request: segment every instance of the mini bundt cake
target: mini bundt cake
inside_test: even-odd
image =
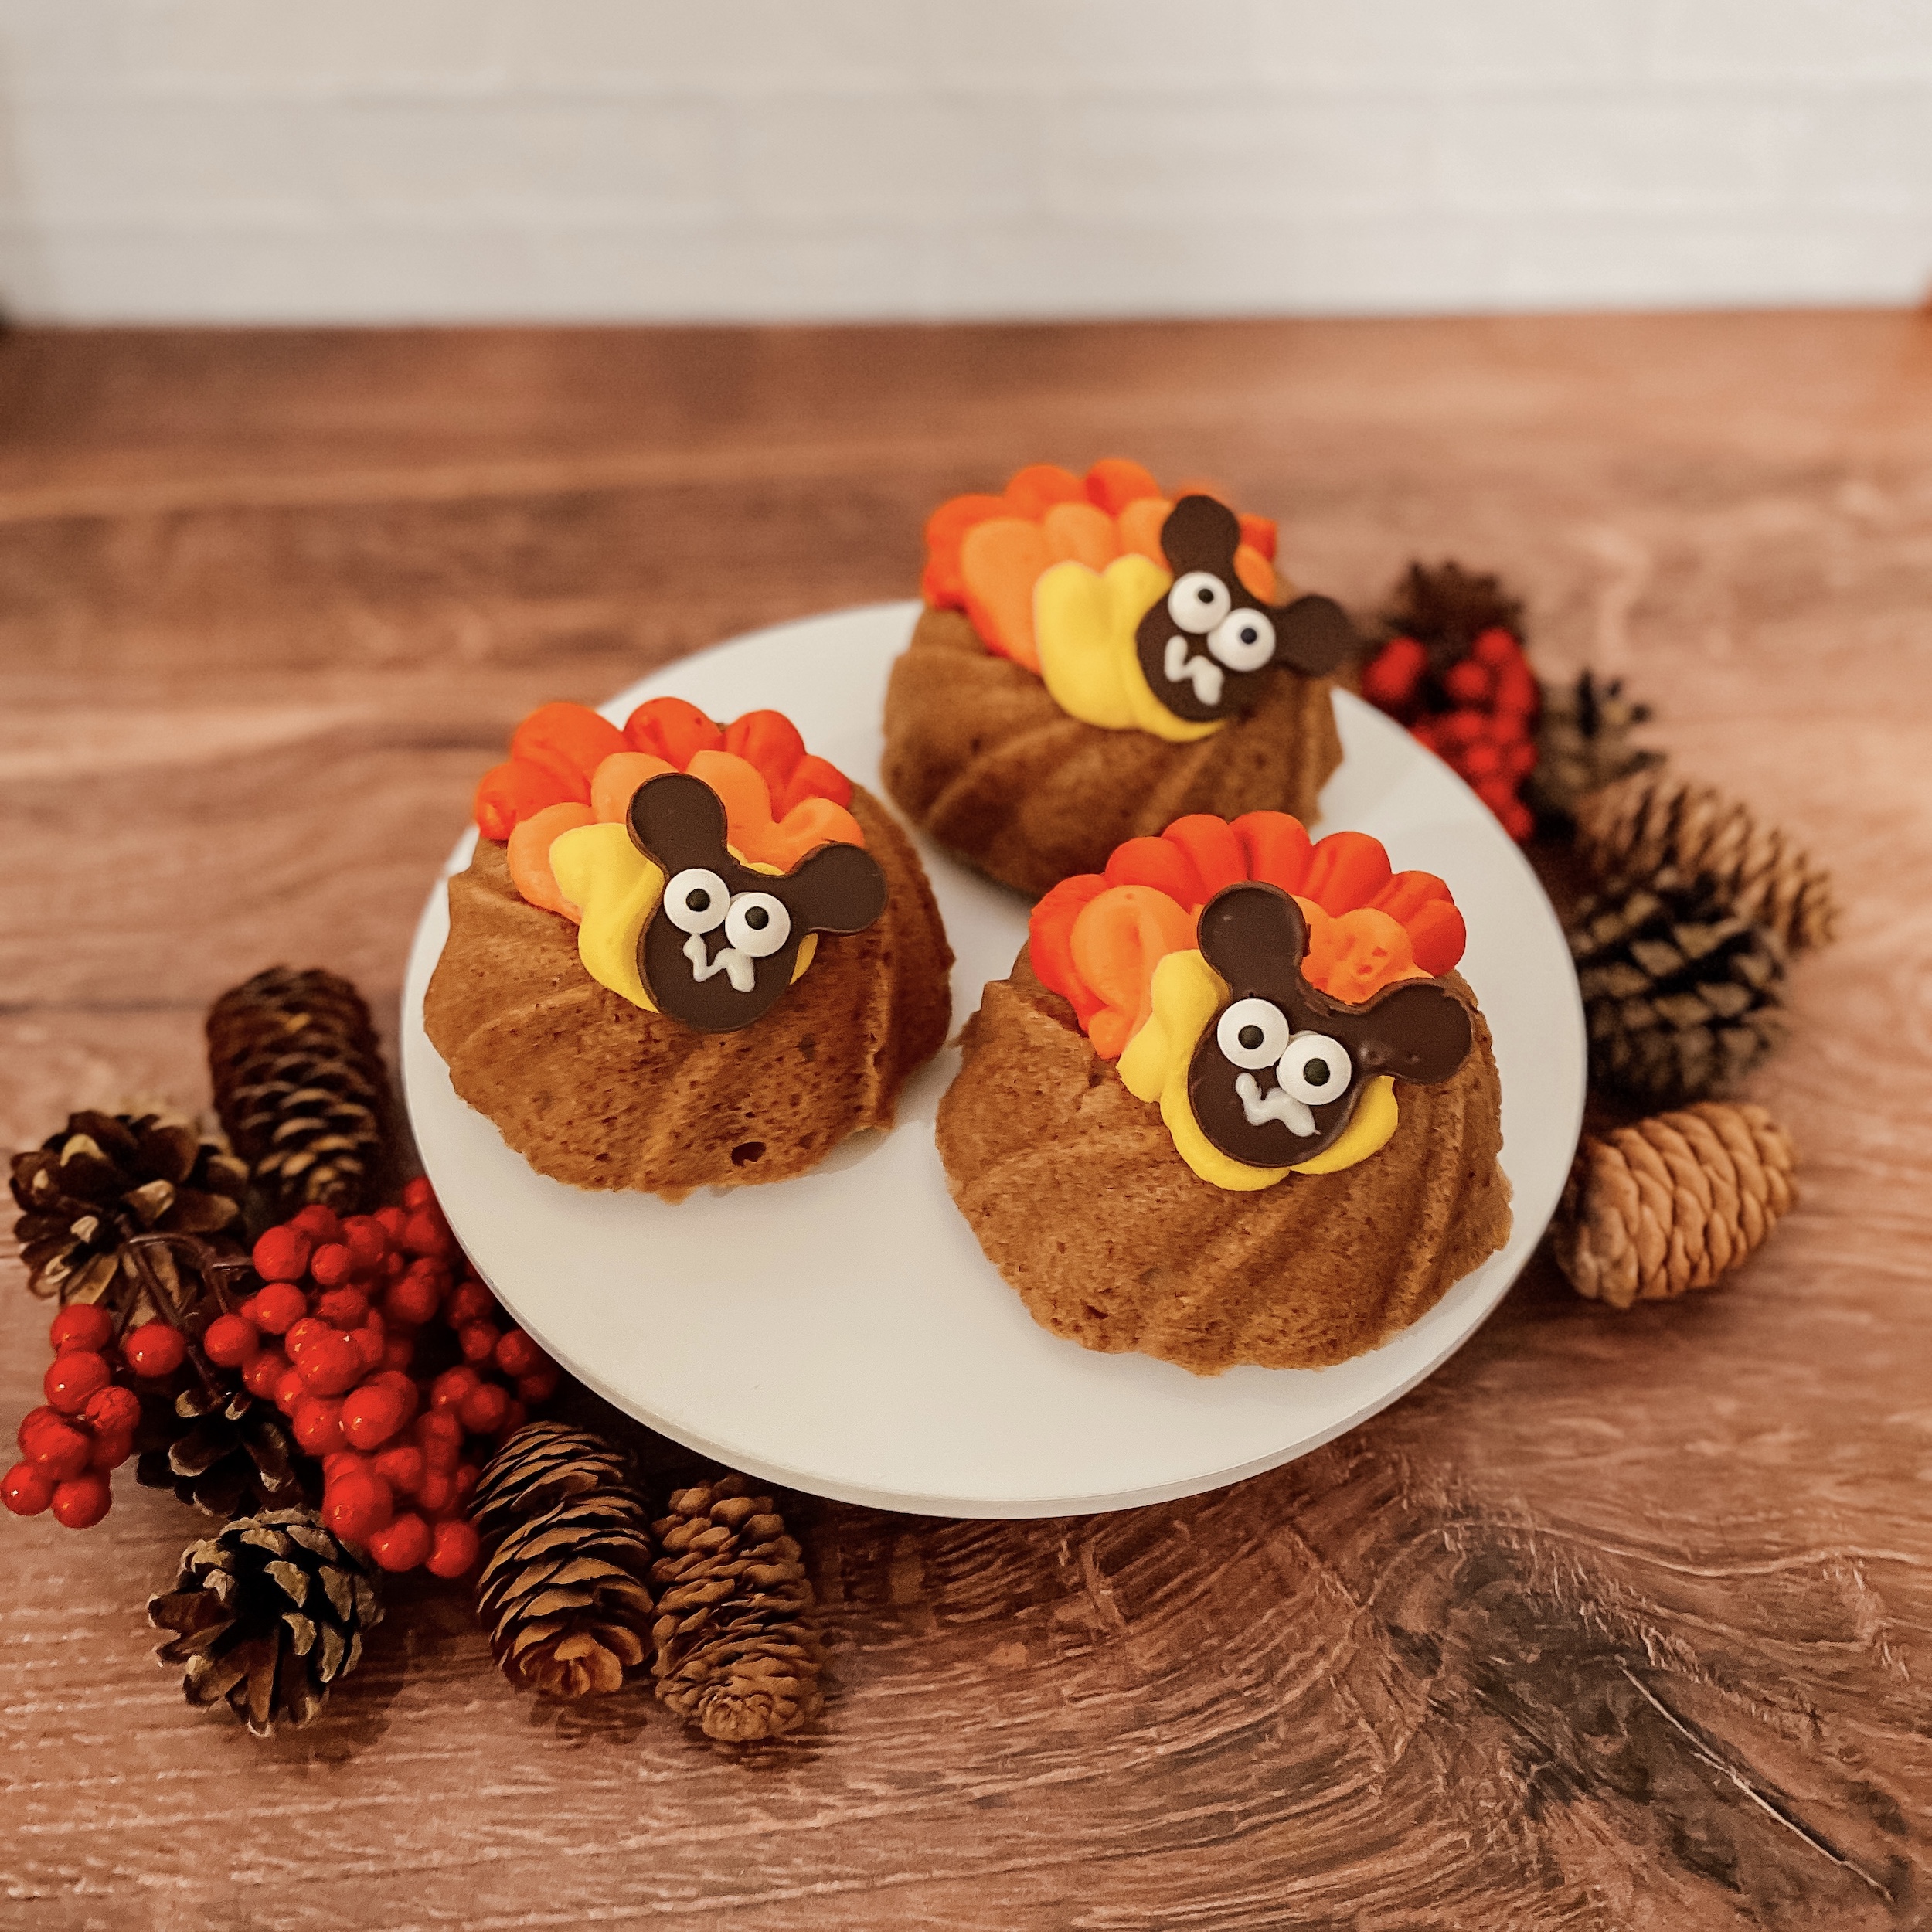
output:
[[[509,760],[487,775],[478,792],[478,845],[470,867],[449,883],[450,934],[425,998],[425,1028],[460,1094],[538,1172],[584,1188],[643,1189],[676,1199],[693,1188],[783,1180],[805,1172],[853,1131],[890,1125],[906,1080],[943,1044],[950,1018],[950,951],[930,887],[910,842],[877,801],[805,749],[791,724],[776,712],[751,713],[723,728],[682,701],[664,698],[638,707],[622,730],[578,705],[546,705],[518,729]]]
[[[1081,478],[1049,464],[1021,470],[1002,495],[951,498],[928,519],[923,614],[888,685],[883,777],[892,798],[939,843],[977,869],[1034,898],[1067,876],[1098,870],[1115,845],[1189,814],[1279,810],[1312,818],[1319,789],[1341,761],[1330,676],[1349,655],[1353,631],[1332,599],[1293,594],[1276,576],[1274,524],[1196,493],[1170,502],[1139,464],[1108,459]]]
[[[1034,908],[1028,944],[1009,978],[990,984],[963,1035],[963,1065],[940,1105],[937,1139],[954,1197],[988,1255],[1043,1326],[1097,1351],[1146,1352],[1206,1375],[1235,1366],[1318,1368],[1374,1348],[1413,1321],[1508,1238],[1510,1187],[1499,1166],[1501,1092],[1488,1028],[1459,975],[1464,924],[1442,880],[1417,871],[1393,875],[1377,840],[1342,832],[1314,844],[1293,817],[1261,811],[1233,821],[1197,815],[1118,849],[1102,873],[1066,880]]]

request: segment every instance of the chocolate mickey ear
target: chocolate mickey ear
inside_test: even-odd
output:
[[[1353,654],[1356,642],[1355,628],[1342,607],[1330,597],[1309,593],[1292,600],[1275,621],[1277,659],[1304,676],[1322,676],[1333,672]]]
[[[726,853],[728,819],[723,801],[701,780],[688,774],[661,773],[648,780],[632,797],[627,819],[633,842],[670,876],[692,866],[714,866]]]
[[[1436,981],[1413,981],[1390,988],[1369,1002],[1362,1035],[1353,1045],[1357,1061],[1364,1069],[1421,1086],[1447,1080],[1460,1066],[1473,1045],[1473,1029],[1468,1009],[1444,986]]]
[[[1161,546],[1176,577],[1197,569],[1226,573],[1241,539],[1238,518],[1227,506],[1212,497],[1196,495],[1183,497],[1175,504],[1161,528]]]
[[[1289,975],[1298,983],[1308,939],[1307,922],[1293,896],[1266,882],[1248,882],[1228,886],[1209,901],[1197,922],[1199,949],[1209,965],[1232,987],[1250,988],[1273,987]]]
[[[798,864],[784,879],[784,895],[797,923],[811,930],[839,934],[857,933],[873,923],[885,910],[888,890],[886,879],[876,859],[861,847],[836,842],[818,848]]]

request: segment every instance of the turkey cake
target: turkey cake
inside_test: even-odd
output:
[[[580,705],[546,705],[518,728],[509,760],[485,776],[477,795],[479,841],[471,866],[449,882],[450,934],[425,997],[425,1028],[460,1094],[538,1172],[583,1188],[645,1190],[676,1199],[695,1187],[779,1181],[805,1172],[852,1132],[890,1125],[906,1080],[943,1044],[950,1018],[950,952],[930,889],[910,843],[879,803],[806,749],[790,722],[774,711],[753,712],[723,727],[680,699],[656,699],[637,709],[621,730]]]
[[[1206,1375],[1240,1364],[1306,1368],[1332,1364],[1377,1345],[1413,1321],[1508,1238],[1510,1188],[1500,1168],[1500,1087],[1488,1029],[1457,966],[1464,926],[1444,882],[1424,872],[1394,872],[1379,841],[1345,831],[1313,843],[1296,818],[1264,811],[1228,820],[1199,814],[1121,845],[1100,872],[1066,879],[1034,907],[1027,944],[1009,978],[990,984],[962,1036],[963,1065],[940,1105],[937,1138],[953,1196],[987,1254],[1043,1326],[1097,1351],[1146,1352]]]
[[[1171,501],[1138,464],[1108,459],[1080,478],[1050,464],[1022,469],[1000,496],[968,495],[944,503],[927,522],[923,612],[888,685],[883,778],[892,798],[936,841],[977,869],[1034,898],[1067,876],[1099,870],[1115,845],[1188,814],[1277,810],[1312,818],[1318,791],[1342,758],[1330,692],[1353,642],[1348,618],[1330,598],[1295,594],[1275,570],[1276,526],[1197,491]]]

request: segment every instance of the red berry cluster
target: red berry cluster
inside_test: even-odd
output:
[[[515,1430],[556,1390],[560,1371],[526,1332],[500,1325],[498,1305],[461,1253],[424,1179],[405,1188],[400,1205],[345,1219],[315,1205],[261,1236],[251,1257],[264,1287],[208,1326],[201,1343],[211,1362],[239,1370],[248,1389],[284,1410],[298,1446],[323,1464],[325,1524],[392,1572],[424,1567],[447,1578],[465,1574],[478,1559],[478,1537],[463,1513],[481,1469],[474,1442],[495,1444]]]
[[[1539,687],[1516,637],[1498,625],[1478,634],[1468,655],[1439,674],[1433,672],[1425,645],[1408,635],[1392,638],[1362,669],[1362,691],[1368,700],[1405,725],[1416,738],[1450,764],[1489,806],[1514,839],[1527,840],[1533,827],[1532,816],[1518,794],[1536,762],[1535,729],[1539,705]]]
[[[24,1417],[16,1434],[22,1458],[5,1475],[0,1492],[9,1511],[30,1516],[49,1510],[67,1528],[85,1529],[100,1522],[111,1505],[110,1474],[130,1458],[141,1413],[140,1397],[116,1376],[118,1369],[140,1379],[158,1381],[172,1376],[185,1359],[185,1342],[179,1332],[164,1321],[151,1321],[116,1339],[114,1320],[97,1304],[77,1304],[61,1308],[51,1321],[49,1339],[56,1355],[43,1380],[46,1403]]]

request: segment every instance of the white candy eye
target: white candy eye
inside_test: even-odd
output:
[[[1216,627],[1208,641],[1209,653],[1229,668],[1236,672],[1252,672],[1263,668],[1273,656],[1276,639],[1272,621],[1260,611],[1245,608],[1233,611]]]
[[[675,927],[691,935],[710,933],[724,923],[730,902],[730,894],[723,879],[714,872],[702,868],[688,868],[673,876],[665,888],[663,902],[665,913]]]
[[[1291,1029],[1285,1015],[1271,1002],[1250,997],[1232,1003],[1221,1016],[1216,1028],[1216,1043],[1224,1057],[1238,1067],[1255,1070],[1278,1060],[1291,1040]]]
[[[753,958],[769,957],[786,944],[791,930],[791,917],[785,906],[773,895],[760,893],[747,893],[733,898],[725,923],[726,943]]]
[[[1291,1097],[1309,1106],[1340,1100],[1346,1092],[1353,1075],[1353,1064],[1345,1047],[1333,1038],[1310,1031],[1295,1034],[1288,1040],[1277,1069],[1277,1084]]]
[[[1183,631],[1199,634],[1209,633],[1226,617],[1232,601],[1229,593],[1219,578],[1207,572],[1195,571],[1183,574],[1172,586],[1168,597],[1168,607],[1172,621]]]

